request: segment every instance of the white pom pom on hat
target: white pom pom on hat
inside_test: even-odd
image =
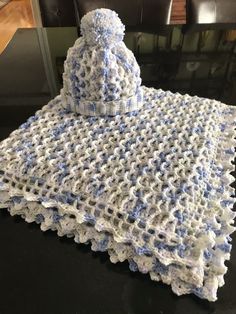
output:
[[[100,9],[91,11],[84,16],[81,20],[81,33],[84,37],[87,44],[92,46],[95,45],[99,45],[105,47],[110,47],[114,44],[118,43],[122,41],[124,37],[125,26],[122,23],[117,13],[108,9]]]

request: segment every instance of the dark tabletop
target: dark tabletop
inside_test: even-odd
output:
[[[208,313],[221,314],[236,314],[236,236],[233,235],[233,248],[231,258],[226,264],[229,268],[225,278],[225,286],[218,291],[218,301],[211,303],[191,295],[176,297],[169,286],[151,281],[148,275],[130,272],[127,262],[112,264],[107,253],[95,253],[90,250],[90,245],[79,245],[74,243],[72,239],[60,238],[53,231],[42,232],[37,224],[28,224],[18,217],[11,217],[4,208],[0,213],[0,314],[28,313],[33,314],[61,314],[105,313],[120,314],[125,313],[134,314],[139,313],[180,314],[184,313],[197,314]],[[61,75],[66,52],[78,35],[76,28],[52,28],[50,29],[19,29],[4,52],[0,56],[0,140],[5,138],[31,115],[57,94],[61,86]],[[213,50],[214,57],[207,51],[187,51],[183,47],[168,45],[168,40],[164,50],[156,48],[145,54],[137,50],[137,57],[140,64],[144,83],[152,86],[215,98],[230,104],[236,104],[235,83],[235,42],[221,50],[219,41]],[[197,73],[202,63],[206,64],[208,59],[208,69],[204,75]],[[217,63],[227,62],[216,76]],[[129,37],[126,42],[132,42]],[[158,43],[164,39],[160,37]]]

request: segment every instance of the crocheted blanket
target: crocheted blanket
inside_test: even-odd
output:
[[[232,210],[233,203],[230,172],[234,168],[230,161],[234,158],[233,139],[233,132],[235,124],[236,109],[213,100],[171,93],[142,86],[144,101],[142,109],[114,116],[91,116],[79,115],[63,108],[60,95],[37,112],[0,144],[0,208],[7,208],[12,215],[20,215],[28,222],[37,222],[43,231],[50,229],[56,230],[59,236],[74,237],[75,242],[82,243],[90,242],[93,251],[107,251],[113,263],[128,260],[131,270],[150,274],[151,279],[169,284],[177,295],[192,293],[212,301],[216,300],[217,289],[225,283],[223,277],[227,270],[224,261],[230,258],[230,235],[235,229],[232,225],[235,214]]]

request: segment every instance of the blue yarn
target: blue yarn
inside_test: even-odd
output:
[[[169,267],[169,266],[162,264],[160,261],[156,260],[155,259],[155,263],[153,267],[153,271],[160,274],[165,275],[168,273]]]
[[[94,193],[94,196],[97,197],[101,196],[103,194],[105,186],[106,185],[102,184],[98,186]]]
[[[91,215],[86,213],[84,217],[84,221],[90,224],[91,225],[95,225],[96,220],[95,217],[94,217]]]
[[[204,257],[207,261],[208,260],[212,257],[212,253],[208,250],[206,250],[208,249],[204,250]]]
[[[54,223],[58,223],[62,218],[62,216],[60,216],[57,212],[53,212],[53,221]]]
[[[185,220],[184,217],[183,213],[179,210],[176,210],[174,213],[174,215],[177,219],[179,224],[182,224],[184,221]]]
[[[23,197],[18,196],[14,196],[10,199],[15,203],[17,204],[21,203],[21,202],[23,198]]]
[[[126,130],[127,125],[125,123],[121,123],[119,126],[119,130],[121,134],[122,133]]]
[[[142,247],[137,247],[136,249],[136,253],[139,255],[144,255],[151,256],[152,254],[151,250],[148,248],[144,246]]]
[[[108,246],[109,240],[108,236],[105,236],[103,240],[99,241],[97,244],[97,250],[101,252],[102,252],[106,251]]]
[[[220,244],[215,247],[226,253],[230,253],[232,246],[231,244],[225,243],[224,244]]]
[[[176,230],[176,233],[181,237],[185,237],[187,235],[187,231],[186,228],[180,228]]]
[[[225,123],[221,123],[220,125],[220,129],[223,133],[225,131],[226,127],[227,124]]]
[[[192,289],[192,293],[193,293],[197,296],[201,298],[203,298],[203,291],[202,287],[200,288],[196,287]]]
[[[165,152],[161,152],[159,155],[159,157],[161,160],[161,162],[164,162],[166,160],[165,156],[166,158],[166,153]]]
[[[131,259],[130,261],[129,259],[129,269],[134,272],[138,271],[138,267],[136,262],[135,261]]]
[[[222,200],[220,203],[222,207],[226,207],[234,204],[234,201],[228,200]]]
[[[178,255],[182,258],[184,258],[186,250],[186,245],[182,244],[178,246],[177,251]]]
[[[56,201],[66,204],[72,205],[75,201],[77,198],[76,196],[69,192],[65,192],[62,194],[58,194],[53,197]]]
[[[21,125],[20,125],[19,129],[26,129],[30,127],[32,123],[33,122],[38,120],[38,118],[35,114],[34,116],[31,116],[26,122]]]
[[[41,178],[37,178],[38,185],[42,185],[47,181],[45,179]]]
[[[147,205],[145,204],[144,203],[142,199],[137,199],[136,204],[131,213],[129,214],[136,219],[139,215],[141,212],[142,211],[146,208]]]
[[[225,150],[226,155],[227,154],[234,155],[234,153],[235,153],[233,148],[232,148]]]
[[[41,214],[37,214],[35,218],[35,222],[39,224],[40,223],[42,223],[45,219],[43,215]]]
[[[221,167],[216,167],[215,172],[215,174],[219,177],[221,177],[223,174],[223,168]]]
[[[204,129],[202,126],[198,125],[197,127],[193,127],[192,130],[190,127],[190,130],[194,133],[200,134],[201,133],[205,130]]]

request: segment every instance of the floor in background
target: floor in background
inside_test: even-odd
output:
[[[12,0],[6,5],[0,9],[0,53],[2,52],[8,43],[11,39],[18,27],[19,28],[27,28],[34,27],[35,23],[33,17],[30,0]]]

